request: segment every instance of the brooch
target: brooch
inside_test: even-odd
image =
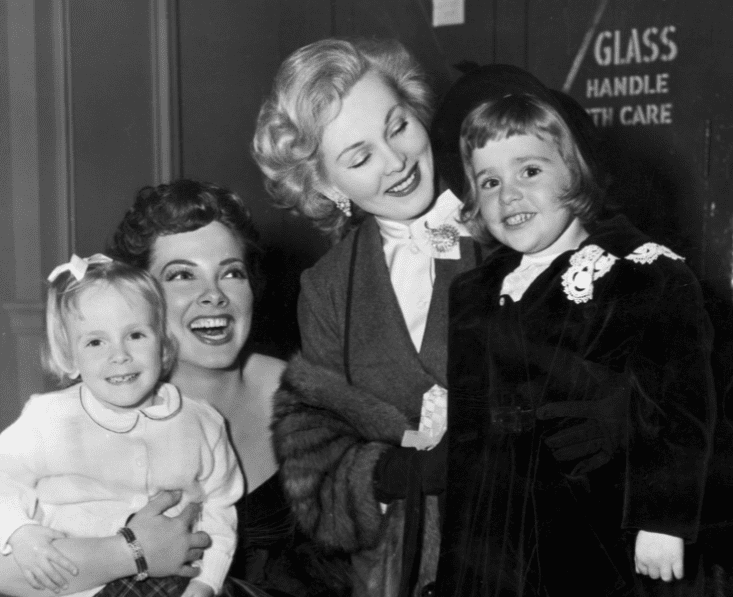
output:
[[[578,304],[587,302],[593,297],[593,282],[606,274],[611,268],[618,258],[607,252],[597,245],[588,245],[570,257],[570,267],[562,276],[562,285],[568,299]]]
[[[441,253],[449,252],[458,242],[460,237],[460,233],[456,227],[449,224],[443,224],[431,229],[427,222],[425,222],[426,233],[431,245],[436,252]]]

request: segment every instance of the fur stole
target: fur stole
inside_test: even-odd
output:
[[[383,515],[372,488],[373,469],[380,456],[390,445],[399,446],[404,431],[409,428],[407,417],[393,406],[382,401],[372,394],[348,384],[342,376],[326,368],[309,363],[300,356],[294,356],[284,373],[280,389],[276,392],[272,428],[276,454],[280,465],[280,473],[285,492],[289,498],[298,524],[308,534],[326,546],[351,553],[375,547],[382,535]]]
[[[401,569],[401,550],[404,515],[401,501],[393,502],[385,512],[373,495],[373,469],[381,454],[391,446],[399,446],[405,430],[412,428],[406,416],[394,406],[384,402],[371,393],[347,383],[342,375],[321,366],[313,365],[297,354],[289,363],[276,394],[272,427],[274,443],[284,490],[290,501],[298,525],[307,534],[326,547],[351,553],[355,571],[355,595],[391,595],[399,580]],[[427,503],[420,584],[434,579],[439,547],[439,525],[437,499],[429,496]]]

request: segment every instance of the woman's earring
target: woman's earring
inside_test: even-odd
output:
[[[342,193],[338,191],[334,191],[334,195],[331,199],[336,205],[339,210],[340,210],[348,217],[352,216],[351,207],[351,203],[348,197]]]

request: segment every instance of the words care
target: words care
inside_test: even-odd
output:
[[[632,28],[628,34],[619,30],[600,32],[595,39],[594,56],[596,62],[600,67],[617,66],[649,65],[655,63],[669,63],[678,56],[678,47],[673,38],[677,28],[670,25],[662,28],[650,27],[643,30]],[[592,78],[587,79],[585,92],[588,99],[662,95],[669,93],[669,72],[648,74]],[[659,125],[672,124],[672,102],[651,102],[623,105],[618,110],[617,117],[620,124],[625,126],[642,125]],[[617,115],[613,106],[587,108],[597,126],[612,126]]]

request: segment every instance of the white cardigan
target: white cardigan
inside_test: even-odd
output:
[[[21,525],[41,524],[74,536],[110,536],[125,524],[126,519],[162,490],[183,490],[182,502],[166,513],[175,516],[190,502],[202,502],[202,516],[198,527],[211,535],[212,545],[205,553],[197,579],[210,585],[218,593],[229,568],[236,544],[237,519],[234,504],[243,494],[243,478],[233,450],[227,438],[223,417],[209,405],[181,396],[174,386],[162,383],[153,406],[125,413],[113,411],[94,398],[83,382],[61,391],[31,396],[17,421],[0,434],[0,550],[6,558],[11,551],[7,540]],[[93,595],[100,587],[76,595]]]

